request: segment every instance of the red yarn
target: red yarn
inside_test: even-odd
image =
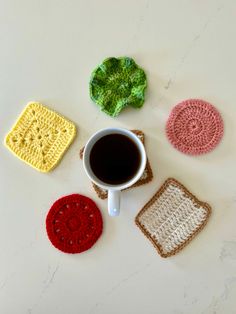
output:
[[[59,199],[53,204],[48,213],[46,220],[46,228],[48,236],[52,244],[58,249],[66,253],[80,253],[91,248],[100,236],[103,228],[103,223],[101,214],[95,203],[87,197],[77,194],[72,194]]]
[[[178,104],[174,107],[168,119],[166,126],[166,132],[169,140],[175,148],[184,153],[192,155],[197,155],[209,152],[214,149],[217,144],[219,143],[223,135],[224,130],[223,121],[219,113],[214,106],[207,102],[197,99],[189,99]]]

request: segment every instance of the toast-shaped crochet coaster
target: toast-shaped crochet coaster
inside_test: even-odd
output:
[[[147,160],[146,167],[142,176],[141,177],[135,184],[128,188],[128,189],[132,188],[145,184],[149,182],[153,179],[153,175],[151,167],[149,162],[147,158]],[[93,187],[99,198],[104,199],[106,199],[108,195],[107,190],[105,190],[96,185],[97,184],[92,183]],[[137,135],[142,142],[144,145],[145,143],[145,137],[143,132],[139,130],[130,130]],[[83,158],[84,146],[80,151],[80,157],[81,159]]]
[[[55,112],[36,102],[31,102],[26,107],[11,130],[6,137],[5,142],[6,147],[8,148],[20,159],[41,172],[47,172],[53,169],[62,157],[64,153],[74,139],[76,132],[76,128],[74,124]]]
[[[159,190],[137,215],[135,219],[136,224],[144,234],[153,244],[162,257],[168,257],[175,254],[185,247],[202,229],[207,222],[211,212],[211,207],[206,203],[200,201],[192,194],[180,183],[176,179],[168,178]]]

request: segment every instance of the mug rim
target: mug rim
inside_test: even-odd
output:
[[[86,173],[90,180],[97,185],[102,188],[106,190],[122,190],[127,188],[131,186],[137,182],[140,178],[145,170],[147,159],[146,152],[143,144],[136,134],[129,130],[124,128],[116,128],[104,128],[99,130],[92,135],[87,142],[84,149],[83,158],[83,166]],[[106,183],[97,178],[90,167],[89,156],[92,148],[97,141],[104,136],[111,134],[116,134],[116,133],[125,135],[132,139],[138,147],[139,151],[141,155],[141,159],[140,166],[135,176],[128,181],[124,183],[118,185],[114,185]]]

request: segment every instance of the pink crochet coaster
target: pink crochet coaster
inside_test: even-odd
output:
[[[216,108],[209,103],[205,101],[197,99],[189,99],[178,104],[174,107],[168,119],[166,126],[166,131],[168,139],[174,147],[185,154],[196,155],[207,153],[215,148],[220,141],[223,135],[224,129],[223,121],[220,114],[216,109]]]

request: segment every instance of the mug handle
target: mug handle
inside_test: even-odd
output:
[[[120,197],[121,191],[117,190],[108,190],[108,212],[110,216],[118,216],[120,212]]]

